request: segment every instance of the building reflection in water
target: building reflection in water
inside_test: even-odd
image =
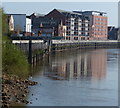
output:
[[[65,52],[61,53],[62,54],[57,53],[53,56],[50,55],[48,60],[49,64],[49,69],[48,67],[47,73],[44,74],[51,78],[57,80],[63,80],[67,79],[67,80],[72,78],[89,77],[95,79],[100,79],[105,77],[106,75],[107,56],[107,52],[106,54],[105,49],[98,49],[96,50],[86,52],[88,51],[86,51],[81,53],[81,51],[77,52],[74,55],[73,52],[69,55],[68,52],[66,55]]]

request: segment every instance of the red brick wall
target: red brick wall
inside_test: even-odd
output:
[[[103,39],[101,40],[107,39],[108,35],[107,37],[108,32],[107,34],[108,30],[107,32],[108,24],[107,17],[105,16],[93,16],[93,23],[94,27],[92,31],[94,33],[92,34],[94,37],[94,39],[101,39],[99,40]]]
[[[62,20],[64,25],[65,23],[65,16],[60,13],[60,12],[55,9],[46,15],[45,16],[45,17],[52,18],[59,20]]]

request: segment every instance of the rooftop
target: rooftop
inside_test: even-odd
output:
[[[83,11],[86,12],[92,12],[90,13],[94,12],[102,14],[106,14],[108,13],[97,11]]]
[[[32,13],[36,16],[45,16],[45,14],[36,13]]]
[[[25,14],[5,14],[8,15],[27,15]]]
[[[78,17],[82,19],[86,19],[89,20],[89,18],[83,15],[81,14],[83,13],[78,13],[70,11],[60,10],[62,9],[55,9],[58,11],[62,14],[68,16],[69,15],[73,15],[71,16],[75,17],[73,16]]]
[[[93,15],[97,15],[104,16],[106,16],[104,15],[108,13],[97,11],[73,11],[73,12],[82,14],[87,15],[85,14]]]
[[[74,14],[81,15],[80,13],[76,13],[71,11],[67,11],[59,9],[55,9],[58,11],[63,14],[64,13]]]

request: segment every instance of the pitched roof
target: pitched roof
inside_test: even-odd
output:
[[[107,14],[108,13],[97,11],[83,11],[86,12],[94,12],[103,14]]]
[[[63,14],[66,13],[77,15],[82,15],[80,13],[76,13],[71,11],[67,11],[59,9],[55,9],[58,11]]]
[[[75,17],[80,17],[78,18],[89,20],[89,18],[85,16],[80,13],[73,12],[71,11],[67,11],[59,9],[54,9],[56,10],[62,14],[66,16],[70,16],[68,15]]]
[[[45,15],[46,14],[42,14],[34,12],[34,13],[29,16],[26,17],[30,18],[31,16],[40,17],[44,17]]]
[[[36,13],[32,13],[36,16],[45,16],[45,14]]]

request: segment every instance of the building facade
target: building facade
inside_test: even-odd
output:
[[[65,27],[62,22],[62,21],[54,19],[55,18],[51,18],[45,17],[46,16],[39,14],[35,14],[35,13],[31,15],[32,25],[32,31],[35,35],[36,36],[53,36],[51,37],[58,36],[65,36],[64,30],[65,32]]]
[[[72,11],[66,11],[58,9],[56,9],[52,10],[52,11],[45,15],[37,14],[33,13],[31,16],[32,22],[32,31],[36,34],[34,35],[38,35],[38,31],[40,34],[41,29],[40,24],[41,26],[41,23],[45,30],[45,26],[48,30],[48,27],[53,29],[52,32],[53,30],[52,36],[59,36],[63,37],[67,40],[107,40],[108,38],[108,23],[107,19],[108,19],[104,12],[92,11],[86,11],[82,12],[80,11],[76,11],[70,12]]]
[[[117,40],[118,38],[118,28],[116,28],[113,26],[109,26],[108,29],[108,39],[111,40]]]
[[[62,36],[63,37],[66,39],[66,27],[67,26],[63,25],[62,20],[61,22],[58,26],[58,36]]]
[[[53,18],[59,21],[62,21],[63,25],[66,26],[66,39],[71,40],[85,39],[89,38],[89,32],[88,34],[89,28],[89,18],[81,14],[73,12],[67,11],[56,9],[53,10],[46,15],[44,16],[48,18]]]
[[[12,14],[13,16],[14,21],[14,25],[15,31],[20,31],[18,32],[22,31],[25,31],[26,29],[26,14]]]
[[[120,41],[120,28],[118,28],[118,36],[117,40]]]
[[[22,31],[22,33],[25,32],[31,32],[31,19],[26,17],[26,14],[8,14],[8,16],[12,16],[13,20],[12,19],[14,27],[14,31],[21,33]]]
[[[90,20],[89,23],[89,39],[94,40],[107,40],[108,36],[108,19],[106,15],[105,14],[107,13],[95,11],[82,11],[84,12],[78,11],[74,11],[72,12],[80,13],[90,18],[88,19]]]
[[[12,15],[8,15],[8,23],[9,29],[10,31],[14,31],[14,20]]]
[[[26,17],[26,32],[31,32],[31,30],[32,24],[31,19]]]

